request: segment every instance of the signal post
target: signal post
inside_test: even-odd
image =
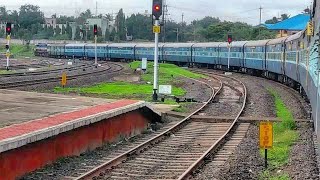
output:
[[[97,56],[97,41],[98,29],[97,24],[94,24],[94,31],[95,45],[95,67],[97,68],[98,67]]]
[[[10,62],[10,45],[11,35],[12,25],[11,23],[7,23],[6,26],[7,43],[6,46],[6,55],[7,59],[6,70],[9,71],[9,67],[10,63],[9,60]]]
[[[231,50],[232,40],[233,42],[232,37],[231,35],[228,35],[228,40],[227,38],[228,46],[228,71],[230,71],[230,62]]]
[[[161,30],[160,29],[160,24],[159,19],[162,14],[162,0],[153,0],[152,12],[153,18],[154,16],[155,22],[153,27],[153,31],[155,35],[155,43],[154,62],[154,78],[153,97],[153,101],[157,101],[158,97],[157,90],[158,92],[158,64],[159,50],[158,46],[159,42],[159,35]]]

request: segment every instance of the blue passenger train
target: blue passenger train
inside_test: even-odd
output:
[[[245,41],[233,42],[230,46],[230,55],[229,52],[229,45],[224,42],[194,43],[171,43],[159,44],[159,60],[171,62],[182,65],[199,66],[206,66],[225,70],[228,66],[228,57],[230,57],[230,69],[254,75],[262,76],[279,81],[301,91],[301,92],[309,97],[313,112],[313,118],[320,122],[320,107],[319,102],[320,98],[319,77],[319,64],[318,41],[316,41],[316,36],[307,36],[306,31],[302,31],[291,36],[282,38],[252,41]],[[111,44],[99,44],[97,50],[98,59],[103,60],[117,60],[121,59],[130,60],[136,60],[146,58],[151,61],[154,60],[154,43],[113,43]],[[95,55],[94,44],[48,44],[48,54],[50,57],[65,58],[76,58],[93,59]],[[316,123],[316,129],[320,131],[320,123]],[[320,18],[320,11],[313,15]],[[317,32],[320,32],[318,27]]]

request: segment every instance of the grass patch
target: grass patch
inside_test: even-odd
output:
[[[181,77],[185,76],[191,78],[197,79],[201,78],[205,78],[205,76],[200,74],[194,73],[182,68],[172,64],[159,64],[159,84],[169,84],[176,80],[177,77]],[[142,75],[142,80],[148,82],[153,82],[153,72],[154,74],[153,62],[149,62],[148,65],[147,69],[148,69],[146,74]],[[136,61],[129,64],[132,69],[136,69],[140,67],[141,65],[141,61]]]
[[[57,87],[53,90],[56,92],[75,92],[87,94],[103,94],[109,97],[120,98],[133,98],[149,100],[148,98],[152,96],[152,85],[146,84],[133,84],[125,82],[116,82],[112,83],[102,83],[92,86],[88,87],[74,88],[67,88]],[[181,88],[173,87],[173,94],[179,96],[184,95],[186,91]],[[172,104],[172,102],[167,100],[167,104]]]
[[[260,176],[267,176],[267,178],[262,179],[272,179],[278,180],[287,179],[290,177],[286,174],[273,176],[269,175],[278,168],[286,165],[288,162],[289,155],[291,147],[298,138],[298,132],[295,131],[296,125],[292,113],[286,106],[277,92],[271,89],[267,89],[274,98],[276,109],[276,113],[278,118],[279,118],[283,121],[279,123],[274,123],[274,145],[272,149],[268,150],[268,160],[269,166],[268,170]],[[264,157],[264,150],[261,150],[261,153]]]
[[[13,74],[15,72],[11,70],[8,71],[6,70],[0,70],[0,74]]]
[[[153,92],[153,63],[148,63],[148,72],[142,75],[143,83],[116,82],[108,83],[101,83],[93,86],[85,87],[66,88],[56,87],[53,92],[62,93],[68,93],[72,92],[84,94],[94,94],[99,96],[97,97],[113,98],[117,99],[121,98],[134,99],[141,99],[147,101],[151,101],[152,96]],[[194,78],[201,78],[206,77],[199,74],[193,73],[187,70],[171,64],[160,64],[159,77],[159,85],[172,85],[172,94],[175,96],[183,96],[186,92],[185,90],[179,87],[181,83],[178,79],[183,76]],[[132,69],[137,69],[141,64],[141,62],[136,61],[129,64]],[[170,99],[166,99],[164,104],[170,104],[174,105],[177,104],[174,100]]]
[[[10,51],[12,55],[13,53],[14,57],[34,57],[34,47],[33,45],[29,45],[29,47],[25,45],[13,44],[10,45]],[[7,52],[6,51],[5,46],[1,46],[0,48],[0,52],[3,53]]]
[[[290,180],[290,179],[289,175],[285,173],[280,175],[271,175],[269,171],[264,171],[259,178],[259,180]]]

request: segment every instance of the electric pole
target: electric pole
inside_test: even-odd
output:
[[[259,10],[260,12],[259,26],[259,35],[261,35],[261,31],[262,17],[262,9],[264,9],[260,6]]]
[[[176,37],[176,41],[179,42],[179,28],[176,28],[176,34],[177,32]]]
[[[98,15],[98,2],[96,0],[96,18]]]
[[[184,13],[182,13],[182,24],[181,22],[182,26],[184,22]]]
[[[166,26],[167,16],[169,15],[168,12],[168,7],[167,9],[168,5],[167,6],[166,1],[164,1],[163,10],[162,23],[163,21],[163,29],[162,40],[164,44],[166,41]]]
[[[260,9],[260,14],[259,25],[263,24],[262,23],[262,9],[263,9],[260,5],[259,11]]]

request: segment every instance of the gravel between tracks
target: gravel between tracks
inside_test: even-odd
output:
[[[105,71],[105,73],[101,73],[82,76],[77,78],[78,79],[68,80],[67,83],[67,87],[77,87],[93,85],[97,83],[106,82],[111,82],[116,75],[127,73],[132,74],[132,71],[127,68],[126,64],[120,63],[116,63],[125,66],[123,70],[119,72],[110,72],[113,68],[109,71]],[[55,87],[60,86],[60,81],[56,81],[58,82],[51,82],[43,84],[32,85],[23,87],[18,87],[13,89],[19,90],[30,91],[51,92],[52,92]],[[95,70],[95,68],[89,68],[91,69],[86,69],[86,72],[82,72],[84,71],[81,69],[77,70],[79,71],[75,71],[71,74],[75,74],[77,73],[81,74],[89,72],[89,70]],[[114,67],[114,65],[110,64],[109,65],[109,66]],[[41,76],[43,78],[48,76],[48,75],[43,76],[45,77]],[[51,75],[48,77],[52,77],[52,75]]]
[[[246,137],[237,148],[232,156],[228,160],[221,170],[212,166],[208,163],[195,178],[196,179],[258,179],[259,175],[262,171],[264,162],[259,152],[258,143],[258,127],[255,125],[251,125]],[[292,94],[292,91],[288,91],[288,89],[281,86],[278,83],[260,78],[240,74],[233,75],[245,83],[248,89],[248,102],[243,116],[252,117],[276,117],[273,98],[268,92],[266,88],[271,88],[277,91],[286,105],[293,113],[296,119],[306,119],[306,112],[302,108],[303,105],[308,110],[309,108],[302,98],[297,98],[298,96]],[[316,158],[313,141],[313,132],[312,125],[305,123],[297,123],[297,129],[300,135],[298,141],[292,146],[288,165],[282,170],[289,174],[292,179],[319,179]]]

